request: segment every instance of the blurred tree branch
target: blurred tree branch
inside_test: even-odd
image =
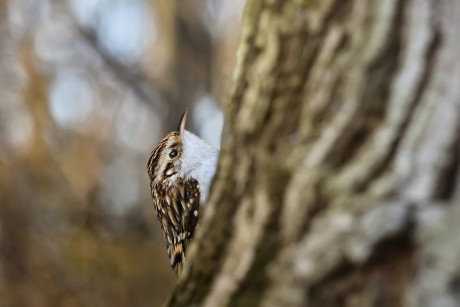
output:
[[[172,26],[175,37],[172,50],[173,54],[173,79],[166,83],[172,85],[167,88],[155,85],[146,70],[139,66],[133,67],[125,65],[111,55],[100,46],[95,30],[80,26],[68,7],[67,13],[74,25],[76,31],[82,39],[104,62],[114,75],[137,95],[141,101],[152,107],[159,116],[166,117],[165,122],[169,123],[176,122],[177,118],[197,97],[200,93],[210,91],[211,59],[212,48],[210,34],[200,20],[203,3],[199,1],[194,3],[182,3],[174,4],[175,0],[167,4],[175,13],[173,14],[175,21]],[[165,127],[170,130],[175,127]]]
[[[153,110],[160,116],[164,116],[167,112],[167,108],[164,106],[171,103],[164,95],[158,92],[148,80],[149,80],[147,73],[140,67],[129,67],[121,63],[101,47],[98,41],[95,31],[92,29],[83,27],[79,25],[72,13],[68,9],[68,15],[73,22],[76,33],[78,33],[84,42],[102,59],[106,66],[114,75],[119,80],[134,92],[140,100],[142,102],[153,108]]]

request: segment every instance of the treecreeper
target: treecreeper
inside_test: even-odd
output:
[[[152,152],[148,161],[147,168],[150,181],[151,192],[153,203],[165,240],[171,266],[178,277],[185,261],[188,247],[194,235],[198,223],[199,217],[202,213],[208,195],[211,182],[216,170],[216,166],[219,154],[219,150],[185,129],[187,110],[180,119],[178,130],[168,133],[160,142]]]

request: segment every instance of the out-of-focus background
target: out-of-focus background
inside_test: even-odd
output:
[[[150,152],[165,133],[175,128],[182,112],[189,106],[191,115],[187,127],[218,147],[223,119],[221,109],[231,83],[244,1],[193,0],[0,0],[0,306],[161,306],[176,280],[169,266],[163,240],[151,201],[146,166]]]

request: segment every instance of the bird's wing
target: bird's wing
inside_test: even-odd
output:
[[[191,179],[182,182],[176,186],[168,189],[164,197],[160,197],[161,201],[157,205],[157,215],[163,231],[166,243],[171,265],[176,274],[180,273],[188,247],[188,245],[193,236],[198,223],[198,219],[200,206],[200,187],[197,180]]]

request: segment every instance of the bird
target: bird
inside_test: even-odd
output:
[[[182,114],[177,130],[169,133],[162,139],[152,152],[147,163],[147,169],[150,182],[152,200],[163,234],[171,266],[177,277],[180,275],[188,249],[198,225],[198,220],[208,196],[211,183],[215,173],[219,154],[219,150],[185,129],[188,109]]]

